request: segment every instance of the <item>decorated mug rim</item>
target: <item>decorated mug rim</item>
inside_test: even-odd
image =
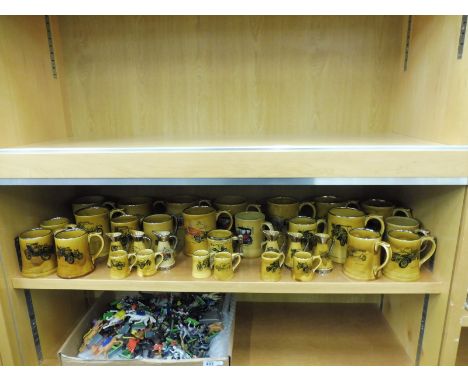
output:
[[[215,208],[214,208],[210,206],[191,206],[189,207],[188,207],[183,210],[183,214],[191,216],[199,216],[215,212],[216,211]],[[194,212],[196,211],[200,212],[198,213]],[[205,212],[208,210],[209,210],[209,212]],[[201,211],[204,210],[206,211]]]
[[[236,214],[235,213],[235,218],[236,220],[239,219],[251,221],[256,221],[261,219],[265,220],[265,214],[261,213],[263,212],[255,211],[243,211]]]
[[[172,220],[172,215],[166,213],[163,213],[159,214],[154,214],[148,215],[143,219],[143,223],[151,224],[155,224],[164,223],[168,221]],[[165,216],[169,217],[165,220],[157,221],[152,221],[150,220],[157,219],[157,217],[167,217]]]
[[[201,257],[210,256],[210,252],[208,250],[202,249],[198,249],[200,250],[197,250],[192,253],[192,257]],[[200,253],[203,252],[203,254]]]
[[[401,226],[401,223],[398,223],[392,222],[392,220],[401,219],[404,221],[405,221],[409,222],[410,220],[414,222],[415,224],[412,225],[420,225],[421,223],[420,221],[413,217],[394,215],[396,216],[391,216],[387,217],[384,219],[385,223],[389,222],[391,224],[400,224]]]
[[[330,203],[328,204],[336,203],[340,203],[345,202],[345,199],[334,195],[324,195],[320,196],[317,196],[313,198],[313,201],[319,203]],[[329,200],[333,200],[334,201],[329,201]]]
[[[109,214],[109,210],[105,207],[99,206],[88,206],[75,211],[75,215],[78,216],[83,217],[100,216],[104,215]],[[82,213],[86,210],[102,210],[102,213],[98,213],[93,215],[85,214]]]
[[[349,235],[350,235],[357,239],[370,240],[380,239],[381,237],[380,233],[376,231],[369,228],[359,227],[355,228],[354,228],[349,231]],[[374,235],[374,237],[364,237],[353,235],[351,234],[354,232],[366,232],[370,234]]]
[[[65,240],[70,240],[79,238],[89,233],[85,230],[81,228],[77,227],[72,227],[74,228],[69,228],[61,230],[56,232],[54,236],[56,239]],[[77,231],[81,232],[81,234],[77,236],[73,237],[59,237],[60,233],[61,234],[72,232],[79,232]]]
[[[208,238],[214,240],[227,240],[232,238],[233,236],[232,232],[228,230],[222,229],[215,229],[208,232]],[[224,233],[228,235],[227,237],[214,236],[215,234],[216,233]]]
[[[410,230],[398,229],[394,229],[396,230],[390,230],[387,234],[388,237],[394,239],[402,241],[413,242],[420,240],[421,238],[418,234]],[[413,238],[395,236],[396,233],[403,233],[412,237]]]
[[[267,199],[267,203],[269,203],[279,205],[286,205],[295,204],[299,204],[299,202],[296,198],[289,196],[278,196]],[[291,202],[277,202],[280,200],[288,200]]]
[[[63,221],[63,223],[68,224],[70,221],[70,219],[66,217],[54,217],[52,218],[43,220],[40,224],[41,225],[48,225],[45,223],[59,221]],[[60,224],[59,222],[58,224]]]

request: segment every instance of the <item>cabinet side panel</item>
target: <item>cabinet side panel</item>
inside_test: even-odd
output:
[[[339,133],[363,134],[380,133],[386,128],[390,90],[398,64],[403,18],[390,16],[190,16],[88,17],[64,16],[59,18],[66,74],[64,85],[74,136],[80,138],[118,138],[148,136],[160,137],[164,142],[206,144],[214,140],[232,139],[273,140],[282,138],[311,139],[318,134]]]
[[[52,73],[49,52],[46,26],[44,16],[0,16],[0,126],[2,126],[2,139],[0,143],[0,147],[23,145],[58,138],[66,138],[66,131],[59,79],[54,79]]]
[[[410,41],[407,72],[403,70],[404,49],[399,64],[397,79],[392,98],[390,117],[390,124],[396,133],[447,144],[468,144],[468,131],[465,124],[468,119],[468,109],[465,104],[468,94],[468,53],[465,47],[463,59],[457,59],[461,22],[461,16],[413,16],[413,24]]]

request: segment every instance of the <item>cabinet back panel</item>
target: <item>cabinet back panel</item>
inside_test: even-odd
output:
[[[78,138],[115,138],[151,136],[175,143],[180,141],[205,144],[212,140],[251,138],[261,144],[263,139],[278,140],[285,137],[310,139],[321,133],[342,133],[359,134],[380,133],[385,130],[391,86],[398,67],[403,17],[336,17],[273,17],[204,16],[174,17],[129,17],[59,16],[63,61],[64,91],[74,136]]]

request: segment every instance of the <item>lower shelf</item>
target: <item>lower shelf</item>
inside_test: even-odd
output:
[[[468,366],[468,328],[464,327],[462,327],[459,340],[457,355],[456,362],[455,364],[458,366]]]
[[[291,279],[290,271],[284,267],[281,282],[265,282],[260,279],[260,259],[243,259],[235,274],[234,278],[228,281],[217,281],[213,277],[206,279],[196,279],[191,276],[192,261],[189,257],[179,254],[176,265],[171,271],[159,272],[154,276],[142,278],[137,276],[134,271],[127,279],[117,280],[109,278],[109,271],[104,263],[100,263],[92,273],[84,277],[67,280],[54,275],[34,279],[17,276],[11,279],[14,288],[23,289],[96,290],[133,291],[209,292],[258,293],[306,293],[339,294],[432,294],[441,293],[444,287],[443,282],[435,279],[431,271],[423,267],[420,280],[413,282],[403,282],[393,281],[384,277],[373,281],[357,281],[349,279],[343,274],[341,265],[335,264],[335,268],[331,273],[321,276],[317,274],[312,282],[298,282]]]
[[[372,304],[309,304],[287,303],[246,303],[238,302],[232,365],[379,365],[409,365],[413,364],[376,305]]]

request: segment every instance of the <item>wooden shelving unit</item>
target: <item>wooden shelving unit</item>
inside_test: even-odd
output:
[[[289,365],[412,365],[411,360],[377,307],[371,304],[308,304],[286,303],[238,303],[232,364],[238,366],[260,365],[262,366]]]
[[[468,148],[466,89],[468,58],[457,58],[461,16],[388,16],[220,17],[196,16],[114,17],[68,16],[52,17],[0,16],[0,99],[5,101],[0,111],[0,124],[5,127],[0,144],[0,354],[2,364],[53,364],[56,350],[97,291],[228,291],[242,296],[274,296],[279,302],[239,303],[233,364],[454,364],[461,327],[467,320],[462,308],[468,284],[463,272],[468,266],[467,222]],[[20,276],[13,240],[18,233],[37,225],[41,219],[70,215],[70,200],[83,194],[127,195],[146,194],[162,200],[176,193],[197,193],[213,198],[228,191],[255,200],[283,193],[305,200],[322,193],[396,199],[413,208],[414,214],[437,236],[438,250],[430,269],[424,268],[420,282],[400,283],[384,279],[372,282],[358,282],[347,279],[337,266],[333,273],[309,283],[293,283],[285,269],[281,283],[266,283],[259,280],[258,261],[244,261],[233,281],[192,280],[189,259],[179,255],[179,264],[170,272],[143,280],[134,275],[122,281],[111,280],[103,263],[87,277],[65,281],[54,276],[33,280]],[[325,305],[287,303],[299,294],[322,297]],[[35,316],[43,359],[39,359],[31,326],[31,310]],[[333,304],[338,293],[350,304]],[[354,304],[357,293],[369,304]]]
[[[18,276],[11,279],[14,288],[21,289],[96,290],[139,291],[208,292],[245,293],[296,293],[345,294],[437,294],[443,291],[443,283],[436,280],[429,270],[423,269],[421,279],[416,282],[397,282],[383,277],[377,280],[368,282],[356,281],[348,278],[343,274],[341,265],[337,264],[330,274],[321,276],[317,274],[313,281],[301,283],[291,279],[290,272],[287,268],[283,268],[282,280],[278,282],[265,282],[260,279],[260,259],[243,259],[233,279],[226,281],[218,281],[213,278],[205,279],[194,279],[191,275],[191,258],[179,253],[176,267],[169,271],[159,272],[154,276],[145,278],[138,277],[134,271],[128,278],[121,280],[109,279],[109,271],[105,264],[99,264],[94,272],[84,277],[68,280],[62,279],[55,275],[34,279]]]

